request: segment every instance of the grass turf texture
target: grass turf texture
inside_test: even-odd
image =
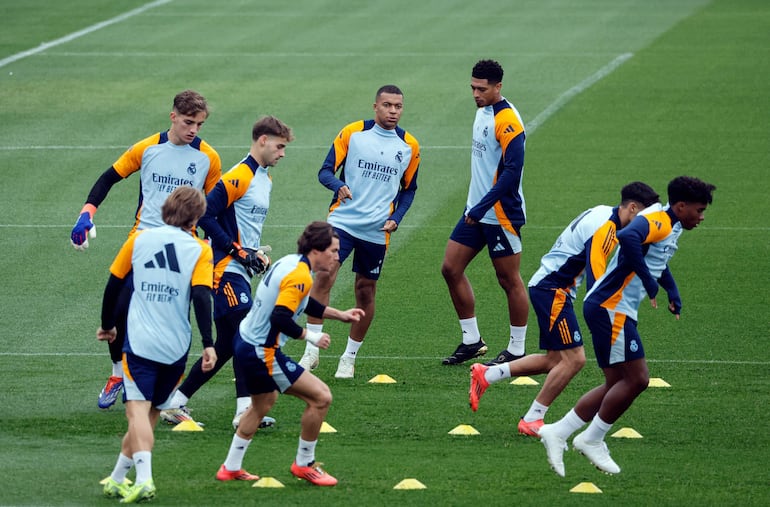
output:
[[[244,461],[247,470],[283,481],[284,489],[261,489],[213,480],[230,444],[233,388],[228,366],[193,398],[194,415],[207,423],[205,432],[184,434],[159,425],[153,459],[158,505],[262,503],[282,505],[451,505],[486,504],[764,505],[770,474],[767,470],[768,297],[762,289],[770,266],[768,182],[768,7],[761,1],[522,3],[506,10],[492,2],[397,2],[393,5],[300,1],[283,6],[233,1],[172,1],[116,24],[0,68],[0,164],[4,177],[1,234],[6,253],[0,260],[0,386],[0,505],[106,505],[97,482],[111,471],[126,424],[121,406],[100,413],[95,398],[109,371],[106,347],[93,339],[108,265],[126,234],[136,198],[136,179],[115,186],[96,217],[99,235],[85,255],[72,250],[67,236],[91,184],[128,144],[167,126],[170,98],[182,88],[195,88],[207,96],[213,112],[201,135],[219,150],[226,168],[238,161],[248,147],[250,126],[259,114],[274,113],[294,127],[297,139],[274,171],[273,203],[264,234],[278,255],[291,251],[304,224],[323,215],[330,196],[314,177],[337,129],[349,121],[370,116],[374,90],[389,81],[405,89],[406,107],[402,122],[424,145],[417,200],[393,242],[378,291],[378,314],[360,356],[354,381],[334,380],[335,361],[344,348],[345,326],[329,322],[333,349],[323,354],[318,375],[330,383],[335,399],[327,420],[339,433],[322,435],[317,454],[341,484],[322,490],[294,480],[287,471],[297,447],[301,402],[282,396],[274,411],[278,426],[258,434]],[[703,226],[684,234],[672,263],[685,302],[681,322],[643,305],[639,318],[652,376],[665,378],[672,388],[647,390],[613,428],[633,427],[644,439],[608,441],[622,474],[607,478],[570,450],[565,480],[549,471],[540,442],[516,435],[515,425],[538,388],[497,384],[488,391],[475,415],[467,406],[468,368],[439,365],[458,343],[458,327],[439,269],[447,237],[462,208],[467,190],[468,137],[474,108],[468,87],[469,69],[482,56],[499,59],[506,70],[504,91],[529,122],[568,90],[626,51],[634,57],[556,111],[528,137],[525,181],[529,223],[524,229],[523,276],[528,279],[562,227],[585,206],[615,202],[622,184],[640,178],[665,195],[665,183],[678,174],[694,174],[719,186]],[[138,1],[23,2],[23,6],[0,5],[0,60],[143,5]],[[505,307],[484,253],[470,268],[481,329],[493,354],[506,345]],[[588,365],[554,404],[546,419],[553,421],[602,378],[587,347]],[[347,265],[333,294],[338,307],[353,305]],[[594,482],[604,493],[586,496],[568,492],[581,481]],[[404,478],[418,478],[428,489],[415,491],[392,490]],[[467,438],[447,435],[458,424],[472,424],[481,434]],[[527,352],[537,352],[537,325],[531,316]],[[374,386],[366,380],[385,372],[398,383]],[[303,344],[291,343],[286,350],[298,359]]]

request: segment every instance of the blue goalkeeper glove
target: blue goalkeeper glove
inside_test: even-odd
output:
[[[92,212],[84,207],[71,233],[71,243],[76,250],[83,251],[88,247],[88,238],[96,238],[96,229],[94,224],[92,221]]]

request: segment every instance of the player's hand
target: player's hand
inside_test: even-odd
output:
[[[116,327],[112,327],[112,328],[108,330],[102,329],[104,328],[99,327],[96,332],[96,336],[97,340],[102,341],[108,341],[106,342],[111,343],[116,339],[117,331]]]
[[[304,334],[304,339],[310,343],[321,349],[327,349],[330,345],[330,337],[328,333],[311,331],[305,329]]]
[[[216,352],[214,347],[207,347],[203,349],[201,368],[203,372],[208,372],[212,370],[215,366],[218,359]]]
[[[655,298],[650,298],[651,307],[654,309],[657,309],[658,307],[658,306],[657,302]]]
[[[341,312],[339,320],[343,322],[359,322],[361,318],[365,317],[365,311],[360,308],[353,308]]]
[[[339,189],[337,193],[338,198],[340,202],[344,202],[349,199],[352,200],[353,198],[352,193],[350,189],[347,185],[345,185]]]
[[[71,232],[71,243],[76,250],[83,251],[89,246],[88,239],[96,237],[96,229],[94,224],[92,221],[92,215],[87,211],[83,211],[79,217]]]
[[[227,253],[245,267],[249,276],[260,275],[265,273],[269,268],[271,264],[271,260],[267,255],[265,249],[271,247],[260,248],[256,249],[242,246],[236,242],[233,242],[231,250]]]
[[[668,308],[670,312],[675,316],[676,320],[680,319],[682,304],[679,298],[669,300]]]
[[[383,232],[391,233],[396,231],[398,227],[398,223],[396,221],[392,220],[388,220],[387,219],[384,225],[380,230],[385,231]]]

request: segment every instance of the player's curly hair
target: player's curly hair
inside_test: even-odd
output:
[[[489,84],[496,84],[502,82],[504,73],[502,66],[496,60],[479,60],[474,66],[472,72],[472,77],[478,79],[486,79]]]
[[[325,251],[332,243],[333,238],[338,237],[338,235],[330,224],[324,221],[314,221],[307,226],[297,241],[299,254],[306,255],[312,250]]]
[[[716,190],[716,186],[694,177],[684,176],[680,176],[670,181],[667,190],[669,203],[672,205],[678,202],[692,203],[711,204],[713,199],[712,192]]]

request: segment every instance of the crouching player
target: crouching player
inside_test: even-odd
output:
[[[154,440],[153,430],[160,414],[184,373],[192,335],[189,313],[191,300],[203,342],[202,370],[207,371],[213,368],[217,359],[211,332],[211,290],[213,278],[213,255],[210,246],[192,234],[197,221],[205,213],[206,201],[202,191],[183,185],[173,191],[162,206],[162,219],[166,225],[139,231],[126,241],[110,268],[111,275],[105,289],[102,308],[101,326],[97,331],[97,339],[112,342],[116,337],[114,310],[125,278],[133,275],[133,287],[128,310],[126,339],[123,346],[124,398],[128,429],[122,441],[121,451],[113,471],[104,483],[104,495],[111,497],[122,497],[122,504],[152,499],[156,494],[151,463]],[[134,465],[136,470],[135,484],[129,488],[126,475]]]
[[[332,319],[350,323],[359,321],[364,315],[364,310],[357,308],[342,311],[324,305],[309,296],[313,281],[312,274],[320,272],[327,273],[335,269],[339,262],[339,238],[329,223],[317,221],[308,225],[298,240],[298,251],[277,261],[259,283],[251,309],[242,322],[234,340],[236,374],[245,380],[252,404],[242,416],[225,461],[216,474],[217,480],[259,480],[258,476],[249,473],[242,468],[243,458],[263,417],[267,415],[281,393],[292,395],[304,401],[306,405],[301,421],[301,432],[296,458],[290,469],[293,475],[319,486],[334,486],[338,480],[324,471],[315,461],[315,449],[320,430],[332,400],[331,392],[326,384],[282,352],[281,348],[290,338],[303,339],[323,349],[328,349],[331,340],[327,333],[309,331],[297,324],[296,319],[303,313],[317,318]]]

